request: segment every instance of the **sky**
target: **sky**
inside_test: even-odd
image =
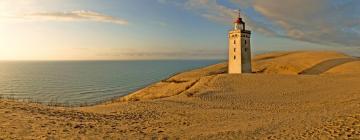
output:
[[[0,0],[0,60],[126,60],[171,59],[225,59],[227,55],[227,33],[232,27],[232,21],[236,14],[235,10],[240,9],[247,26],[252,32],[252,50],[255,54],[272,51],[315,50],[333,50],[347,53],[351,55],[360,56],[360,0],[354,0],[231,0]]]

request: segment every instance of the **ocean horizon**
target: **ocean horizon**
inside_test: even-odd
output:
[[[99,103],[116,98],[127,95],[146,86],[169,77],[177,73],[202,67],[217,63],[224,60],[84,60],[78,60],[74,61],[0,61],[0,97],[41,103],[46,104],[55,104],[71,106],[90,105]]]

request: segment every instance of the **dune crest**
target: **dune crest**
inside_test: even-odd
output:
[[[333,74],[350,74],[360,72],[359,63],[360,59],[358,58],[351,57],[341,53],[330,51],[297,51],[295,52],[280,52],[268,53],[256,56],[253,61],[253,73],[258,74],[269,74],[292,75],[310,75]],[[220,74],[227,74],[227,63],[224,62],[203,68],[181,73],[147,87],[127,96],[121,98],[116,101],[133,101],[155,99],[177,95],[183,93],[198,83],[205,82],[210,78]]]

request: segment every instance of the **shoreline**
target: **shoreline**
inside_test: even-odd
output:
[[[179,72],[172,74],[168,76],[162,80],[153,82],[142,87],[140,87],[129,93],[125,95],[122,95],[96,102],[92,103],[88,103],[74,104],[75,105],[64,103],[59,103],[55,101],[54,102],[44,103],[40,102],[42,101],[37,101],[30,98],[22,98],[6,97],[0,96],[0,100],[3,99],[18,101],[28,103],[34,103],[47,106],[58,107],[68,107],[72,108],[83,107],[88,107],[100,105],[105,104],[110,104],[112,103],[121,101],[122,102],[127,101],[127,99],[123,99],[145,89],[161,82],[165,82],[180,74],[189,72],[202,69],[213,66],[226,63],[219,60],[220,62],[215,64],[211,64],[206,66],[194,68]],[[333,51],[329,51],[313,50],[309,51],[302,50],[298,51],[283,51],[265,52],[257,54],[254,58],[253,62],[261,59],[255,57],[260,56],[265,56],[269,54],[280,54],[285,54],[285,55],[293,53],[310,52],[316,53],[317,52],[327,52],[338,53],[345,56],[350,57],[348,58],[360,59],[360,57],[353,56],[347,55],[346,54]],[[265,73],[261,70],[253,70],[252,74],[276,74],[293,75],[298,75],[302,76],[307,74],[298,74],[276,73]],[[191,60],[178,60],[181,61],[193,61]],[[164,61],[162,60],[157,60],[160,61]],[[117,61],[119,60],[115,60],[113,61]],[[73,61],[76,62],[78,61]]]
[[[254,70],[258,74],[248,74],[230,75],[226,74],[226,62],[175,74],[164,80],[155,83],[126,96],[110,102],[91,106],[79,107],[54,107],[33,103],[29,103],[0,99],[0,139],[42,139],[46,138],[57,139],[115,139],[119,138],[136,139],[154,138],[159,139],[176,139],[180,138],[187,139],[264,139],[268,138],[277,139],[285,138],[300,139],[314,139],[318,138],[333,139],[355,139],[360,138],[360,87],[356,84],[360,82],[360,60],[337,52],[324,52],[303,51],[299,52],[286,52],[265,54],[255,57],[253,62]]]
[[[184,73],[186,73],[194,71],[199,70],[213,66],[219,65],[223,65],[224,68],[226,62],[224,62],[220,61],[219,63],[207,65],[202,67],[194,68],[179,72],[172,74],[168,76],[162,80],[151,83],[139,88],[128,94],[114,97],[113,98],[100,101],[93,103],[85,103],[73,105],[70,104],[53,102],[47,103],[43,103],[40,101],[36,101],[29,98],[21,99],[23,98],[6,97],[0,96],[0,100],[9,100],[28,103],[32,103],[53,107],[66,107],[71,108],[88,107],[106,104],[109,104],[119,102],[139,101],[136,99],[130,100],[125,98],[130,97],[137,93],[154,85],[163,82],[168,82],[175,77]],[[286,57],[287,54],[295,53],[310,52],[328,52],[337,53],[339,52],[332,51],[328,51],[314,50],[312,51],[282,51],[266,52],[257,54],[256,56],[260,56],[265,55],[266,60],[267,59],[266,55],[271,54],[280,54],[281,57],[284,53]],[[273,74],[278,75],[278,74],[283,75],[294,75],[303,76],[307,74],[300,73],[296,74],[270,73],[265,73],[261,70],[253,71],[252,74]],[[360,57],[350,56],[344,54],[342,53],[338,53],[340,54],[348,57],[360,60]],[[253,63],[257,60],[261,60],[264,58],[258,58],[254,57]],[[165,98],[170,96],[165,96],[167,97],[158,97],[161,98]],[[157,97],[153,99],[158,99]],[[254,68],[254,63],[253,66]]]
[[[138,91],[157,83],[162,81],[166,81],[166,80],[171,78],[172,77],[185,72],[189,72],[194,70],[199,69],[213,65],[217,65],[215,64],[209,64],[211,65],[207,65],[200,67],[193,68],[179,72],[172,74],[161,80],[153,82],[154,83],[147,84],[143,86],[138,88],[131,92],[125,95],[121,95],[113,97],[109,99],[107,99],[100,101],[92,103],[71,104],[63,103],[55,102],[57,101],[46,103],[29,98],[16,98],[12,96],[8,96],[8,97],[0,95],[0,100],[8,100],[20,102],[29,103],[33,103],[46,106],[53,107],[67,107],[72,108],[83,107],[87,107],[99,105],[104,104],[108,104],[113,102],[119,100],[119,99],[132,94]],[[202,61],[200,60],[178,60],[181,61]],[[155,60],[158,61],[169,61],[167,60]],[[143,61],[153,61],[151,60],[140,60]],[[223,60],[218,60],[222,63]],[[80,62],[78,61],[73,61],[76,62]],[[119,60],[115,60],[113,61],[117,61]],[[65,61],[63,62],[67,62],[69,61]],[[173,60],[168,60],[171,61]]]

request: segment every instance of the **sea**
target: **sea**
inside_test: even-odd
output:
[[[41,103],[46,104],[72,106],[91,105],[96,104],[116,98],[127,95],[158,81],[165,79],[177,73],[194,69],[222,62],[220,60],[148,60],[144,61],[0,61],[0,97]]]

